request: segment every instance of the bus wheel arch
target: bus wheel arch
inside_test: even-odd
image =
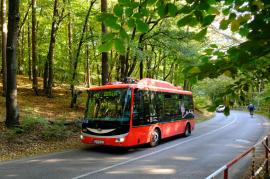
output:
[[[151,133],[150,139],[150,143],[149,143],[151,147],[154,147],[158,145],[160,141],[161,137],[161,132],[159,128],[157,127],[153,129]]]
[[[189,122],[186,124],[186,125],[184,133],[184,136],[187,137],[191,135],[191,126]]]

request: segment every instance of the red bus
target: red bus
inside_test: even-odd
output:
[[[192,92],[183,90],[179,87],[177,87],[167,82],[146,78],[139,81],[135,84],[111,84],[98,87],[93,87],[88,90],[88,94],[87,105],[85,113],[85,118],[82,124],[81,141],[87,144],[96,144],[114,146],[119,146],[128,147],[148,143],[153,147],[157,145],[161,139],[184,133],[185,136],[189,136],[195,125],[194,116],[194,109],[192,96]]]

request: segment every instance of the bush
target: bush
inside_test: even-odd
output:
[[[41,133],[43,139],[48,140],[59,140],[64,139],[72,135],[72,132],[65,127],[63,123],[54,123],[56,124],[48,125],[47,125]]]
[[[25,132],[35,131],[39,131],[41,130],[49,124],[47,120],[43,118],[39,117],[27,116],[28,117],[24,118],[21,124],[20,128]]]
[[[67,128],[64,124],[63,122],[59,122],[51,124],[45,119],[40,117],[36,117],[28,116],[27,117],[23,119],[20,125],[20,126],[10,129],[9,129],[3,134],[2,134],[5,139],[9,141],[13,141],[17,139],[24,138],[28,139],[33,137],[37,139],[50,140],[59,140],[64,139],[72,135],[73,134],[72,130]]]

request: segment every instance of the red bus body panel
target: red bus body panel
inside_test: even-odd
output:
[[[128,88],[132,88],[132,94],[130,114],[130,129],[128,134],[123,137],[125,141],[121,142],[117,142],[117,137],[110,137],[104,138],[106,137],[91,136],[82,132],[81,135],[81,142],[88,144],[97,144],[93,141],[103,141],[102,145],[112,146],[127,147],[134,146],[142,144],[149,143],[152,131],[157,128],[161,131],[161,139],[185,133],[185,128],[188,122],[190,125],[193,131],[195,127],[195,119],[183,119],[171,122],[167,122],[154,124],[150,125],[132,127],[132,119],[134,100],[134,90],[135,88],[147,90],[172,93],[181,94],[192,95],[192,92],[182,90],[182,88],[173,86],[173,85],[167,82],[156,80],[145,78],[147,79],[140,80],[138,84],[125,84],[107,85],[96,87],[88,89],[94,91],[110,89]]]

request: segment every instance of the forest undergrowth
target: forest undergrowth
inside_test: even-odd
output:
[[[16,159],[24,157],[53,152],[70,149],[77,148],[81,145],[79,140],[80,126],[75,122],[81,119],[84,113],[85,96],[78,98],[77,105],[75,108],[70,108],[71,97],[70,91],[68,86],[55,84],[54,91],[54,98],[47,98],[40,89],[39,94],[37,97],[32,89],[31,81],[27,77],[21,76],[17,76],[18,92],[18,102],[20,113],[20,127],[15,128],[10,130],[6,128],[4,123],[5,119],[5,97],[0,96],[0,161]],[[42,81],[40,79],[39,83],[41,88]],[[0,88],[2,88],[1,82],[0,84]]]

